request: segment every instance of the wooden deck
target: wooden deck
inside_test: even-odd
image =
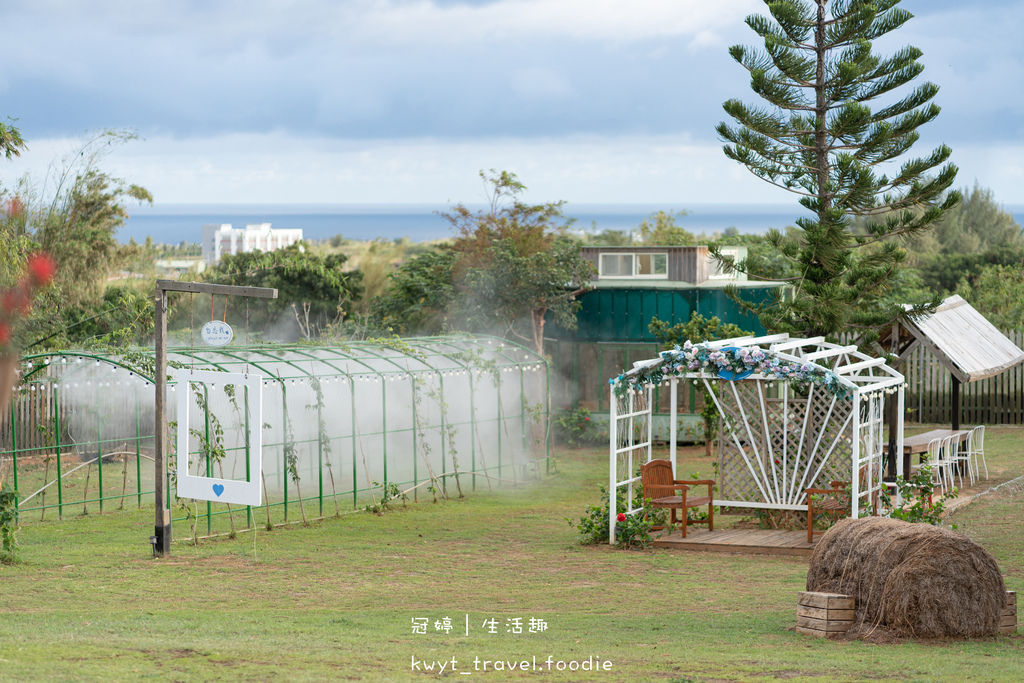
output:
[[[802,556],[809,557],[813,551],[814,545],[806,542],[807,530],[797,531],[736,529],[724,529],[711,532],[701,528],[690,528],[687,536],[684,540],[677,529],[667,536],[663,532],[653,532],[655,539],[653,543],[655,547],[670,548],[680,550],[757,554]],[[658,537],[658,533],[664,534]]]

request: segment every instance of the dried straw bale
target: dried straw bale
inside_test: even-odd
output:
[[[921,523],[911,523],[885,518],[844,519],[821,537],[811,558],[806,590],[853,595],[856,599],[855,620],[848,636],[872,639],[915,637],[975,637],[997,633],[1005,596],[1003,578],[994,558],[983,548],[962,534]]]

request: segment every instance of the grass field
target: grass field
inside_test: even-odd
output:
[[[805,586],[806,559],[655,550],[627,551],[578,545],[565,517],[578,518],[607,478],[606,450],[560,451],[557,473],[533,485],[477,493],[470,498],[398,507],[383,516],[360,514],[192,545],[176,544],[170,561],[150,560],[151,510],[111,512],[25,526],[20,534],[22,563],[0,567],[0,606],[7,616],[0,625],[0,680],[282,680],[422,681],[427,679],[592,681],[917,680],[1022,680],[1024,635],[966,642],[910,643],[889,646],[819,641],[794,633],[796,593]],[[986,496],[954,515],[955,523],[996,555],[1010,589],[1024,591],[1024,496],[1018,491]],[[986,441],[993,484],[1024,473],[1023,430],[991,429]],[[711,463],[689,448],[679,472],[711,475]],[[596,662],[599,670],[568,671],[569,663]],[[430,622],[425,634],[413,634],[414,618]],[[434,629],[446,616],[453,624],[450,633]]]

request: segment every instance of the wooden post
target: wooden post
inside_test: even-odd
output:
[[[155,298],[155,365],[154,374],[155,396],[154,480],[155,530],[151,539],[154,557],[170,558],[171,522],[168,498],[166,463],[167,433],[166,412],[167,354],[166,340],[167,336],[167,291],[202,293],[277,299],[278,291],[272,288],[245,287],[164,280],[157,280]]]
[[[154,557],[166,558],[170,556],[171,529],[170,512],[167,506],[167,485],[165,459],[167,434],[166,429],[166,406],[167,353],[166,346],[167,324],[167,293],[158,283],[155,300],[155,366],[154,375],[155,393],[154,484],[155,526],[153,544]]]
[[[897,413],[898,407],[896,398],[893,394],[889,399],[889,408],[888,451],[886,461],[886,471],[893,482],[898,474],[902,474],[905,480],[909,480],[909,459],[904,459],[904,472],[898,473],[896,464],[898,461],[896,452],[897,442]],[[889,353],[899,356],[899,334],[900,326],[898,321],[892,325]],[[896,366],[897,372],[901,364],[898,360]]]
[[[956,376],[952,376],[952,415],[951,428],[955,431],[960,429],[961,409],[961,382]]]

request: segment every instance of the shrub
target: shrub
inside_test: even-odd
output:
[[[592,419],[589,410],[582,408],[573,409],[566,407],[558,411],[554,421],[556,439],[561,443],[573,448],[600,443],[607,439],[607,431]]]
[[[620,511],[616,527],[616,546],[620,548],[643,548],[649,546],[651,542],[650,533],[652,526],[663,524],[664,511],[656,511],[649,507],[649,499],[644,499],[645,503],[643,512],[630,515]],[[592,544],[607,543],[609,539],[609,495],[606,487],[600,486],[601,504],[589,506],[578,522],[565,518],[569,525],[580,530],[579,540],[583,544]],[[625,509],[626,505],[624,488],[617,491],[617,510]],[[636,495],[642,496],[642,489],[638,486]]]

